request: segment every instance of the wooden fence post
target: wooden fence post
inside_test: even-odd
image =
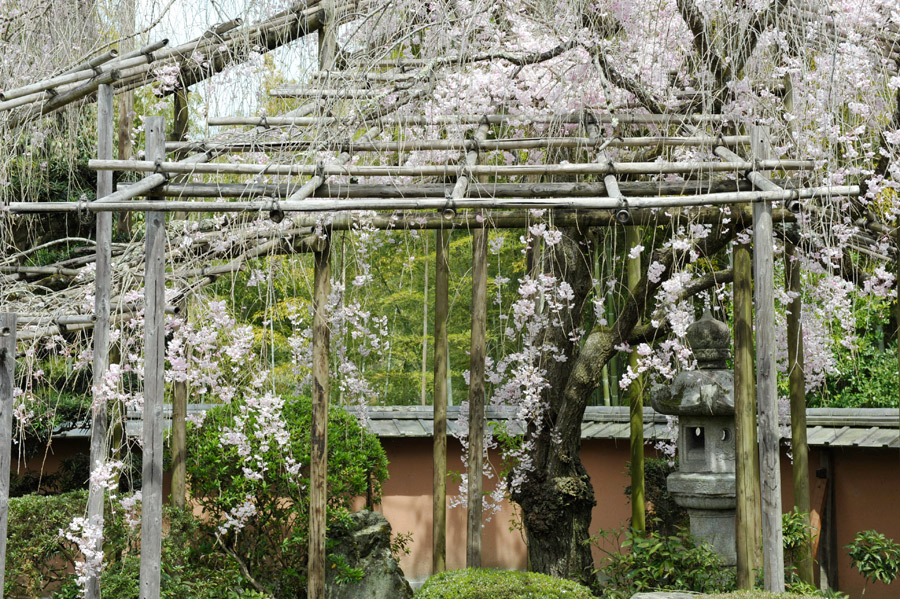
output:
[[[14,385],[14,372],[16,353],[16,333],[17,315],[13,313],[0,313],[0,598],[3,594],[6,556],[9,497],[12,432],[12,415],[14,407],[13,389]]]
[[[774,242],[771,201],[753,203],[754,269],[755,273],[757,388],[757,393],[760,451],[760,483],[762,503],[763,554],[765,589],[777,593],[784,592],[784,569],[780,459],[780,435],[779,431],[775,358],[776,349],[774,315]],[[768,151],[768,129],[756,125],[751,128],[751,143],[754,159],[765,159]]]
[[[752,267],[749,245],[739,244],[733,248],[734,353],[735,442],[736,450],[736,531],[737,580],[739,589],[752,589],[755,585],[757,571],[760,565],[759,554],[761,543],[760,499],[759,482],[759,459],[757,435],[755,383],[754,378],[752,317]]]
[[[330,334],[327,311],[327,303],[330,292],[330,231],[327,231],[328,238],[324,250],[314,252],[315,267],[314,280],[313,361],[311,447],[310,472],[309,550],[308,561],[308,599],[325,599],[326,546],[327,472],[327,426],[329,405],[329,352]]]
[[[468,461],[467,475],[468,481],[467,495],[468,503],[466,560],[467,568],[481,568],[482,537],[483,485],[483,450],[485,394],[486,316],[487,240],[487,230],[483,228],[473,230],[472,305],[472,324],[470,354]]]
[[[164,395],[165,291],[165,213],[160,211],[145,212],[146,241],[145,266],[145,333],[144,390],[142,456],[143,466],[140,584],[140,599],[160,599],[162,519],[163,429],[162,424]],[[145,122],[146,140],[146,155],[148,160],[165,160],[165,123],[163,117],[148,117]]]
[[[446,519],[447,515],[446,496],[447,460],[447,419],[448,387],[447,383],[448,369],[448,336],[447,325],[449,309],[449,230],[439,228],[436,232],[436,238],[434,355],[433,440],[433,574],[446,570]]]
[[[107,421],[107,400],[103,391],[103,381],[109,365],[111,252],[112,213],[101,212],[96,217],[95,323],[93,330],[93,372],[92,413],[90,451],[90,463],[91,473],[100,472],[108,458]],[[97,97],[97,115],[98,159],[111,159],[113,150],[113,94],[111,85],[99,85]],[[88,522],[103,530],[104,518],[104,501],[105,489],[100,481],[92,477],[89,485],[88,510]],[[104,197],[113,192],[113,172],[99,171],[97,185],[97,199]],[[86,582],[85,599],[100,599],[99,572],[90,572]],[[102,540],[98,540],[96,550],[102,550]]]

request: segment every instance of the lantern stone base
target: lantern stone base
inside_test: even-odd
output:
[[[735,480],[733,474],[675,472],[667,478],[667,488],[677,503],[688,510],[692,535],[699,540],[709,543],[727,566],[735,566],[736,560],[735,527],[734,523],[736,502],[735,497]]]

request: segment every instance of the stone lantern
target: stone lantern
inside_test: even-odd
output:
[[[708,311],[687,329],[687,340],[698,363],[698,370],[680,372],[670,387],[658,387],[650,394],[654,410],[679,417],[678,453],[680,470],[668,476],[667,487],[676,502],[688,510],[691,532],[696,538],[708,542],[723,559],[726,565],[734,565],[736,560],[734,516],[736,503],[735,466],[733,371],[725,367],[730,354],[731,332],[727,325],[714,319]]]

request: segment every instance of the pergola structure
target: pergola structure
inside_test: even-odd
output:
[[[6,124],[14,126],[96,93],[98,108],[98,156],[88,164],[99,173],[97,200],[64,203],[12,202],[6,207],[10,216],[41,213],[97,214],[95,312],[45,315],[1,314],[0,435],[10,435],[15,342],[65,331],[94,328],[94,381],[101,380],[108,366],[110,320],[144,308],[146,321],[144,404],[141,598],[159,597],[161,537],[165,312],[178,310],[179,300],[261,255],[308,252],[314,255],[313,402],[309,568],[309,598],[324,598],[329,326],[324,311],[330,287],[330,232],[355,226],[359,211],[368,211],[367,224],[380,229],[434,229],[437,249],[434,378],[434,568],[444,568],[446,512],[446,442],[448,269],[446,259],[450,229],[472,230],[472,334],[469,399],[469,439],[481,439],[484,433],[487,239],[489,228],[524,228],[537,219],[534,210],[547,210],[555,226],[587,227],[652,224],[688,218],[718,222],[720,205],[730,205],[734,219],[753,219],[756,325],[756,398],[752,397],[753,357],[750,314],[750,250],[738,245],[734,257],[736,407],[738,456],[752,457],[758,440],[754,404],[758,404],[760,475],[767,588],[783,588],[778,424],[775,383],[773,222],[793,220],[811,199],[859,195],[859,186],[805,186],[803,172],[817,168],[812,159],[770,159],[767,128],[751,123],[734,123],[717,114],[654,114],[612,105],[573,114],[515,115],[501,113],[409,115],[402,110],[407,103],[429,93],[430,78],[441,62],[404,59],[354,65],[352,55],[337,55],[335,18],[343,7],[325,2],[285,13],[252,28],[230,21],[191,43],[167,51],[158,43],[124,57],[107,56],[47,81],[4,92],[0,110],[19,110]],[[272,96],[297,100],[297,108],[281,116],[208,118],[209,127],[230,127],[215,137],[199,141],[166,141],[163,117],[147,118],[144,160],[112,160],[112,94],[149,82],[150,66],[165,61],[180,62],[198,47],[212,53],[208,67],[182,68],[181,90],[214,73],[239,54],[237,40],[248,38],[269,50],[313,31],[320,36],[319,69],[305,85],[274,88]],[[232,221],[241,241],[226,253],[209,247],[190,258],[165,244],[168,213],[242,213],[276,222],[261,235],[239,217]],[[467,564],[480,565],[482,447],[469,444]],[[111,244],[111,217],[112,213],[146,212],[145,251]],[[113,293],[120,264],[144,265],[144,304],[127,304]],[[503,164],[494,159],[497,151],[572,149],[583,161]],[[753,527],[750,460],[738,462],[738,527]],[[94,405],[91,468],[101,468],[107,454],[105,405]],[[616,161],[606,151],[612,148],[653,148],[664,159]],[[176,396],[173,456],[184,450],[185,392]],[[7,277],[69,272],[72,266],[4,267]],[[642,452],[641,404],[632,405],[632,451]],[[676,149],[704,148],[714,159],[671,160]],[[92,486],[88,516],[103,519],[103,490]],[[113,189],[112,171],[145,173],[144,179]],[[0,484],[0,554],[4,544],[8,484]],[[0,436],[0,482],[8,473],[10,438]],[[426,164],[405,165],[405,154],[432,150],[438,158]],[[176,117],[183,138],[186,90],[175,94]],[[497,56],[521,66],[540,60],[541,56]],[[862,235],[853,242],[864,251],[874,251],[874,239]],[[237,159],[243,153],[266,154],[262,165]],[[656,129],[657,134],[629,135],[631,126]],[[175,282],[177,299],[166,301],[166,282]],[[183,493],[184,456],[174,467]],[[88,597],[98,596],[97,577],[89,581]],[[739,532],[738,558],[750,550]],[[531,137],[509,134],[516,127],[528,127]],[[866,224],[875,234],[885,232],[874,220]],[[483,57],[447,57],[447,64]]]

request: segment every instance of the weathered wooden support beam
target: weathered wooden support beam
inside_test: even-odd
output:
[[[433,421],[433,521],[432,574],[446,571],[446,530],[447,512],[446,497],[447,475],[447,432],[448,370],[449,348],[448,337],[449,299],[449,248],[450,233],[449,229],[437,229],[435,235],[436,257],[435,276],[434,342]]]
[[[805,379],[804,368],[804,353],[801,322],[802,306],[800,268],[793,243],[785,242],[784,264],[785,272],[785,286],[789,296],[787,328],[789,390],[791,409],[792,462],[794,506],[803,517],[806,527],[810,526],[811,503],[811,494],[809,476],[809,460],[807,438]],[[810,544],[800,548],[798,562],[796,566],[799,577],[809,585],[815,585],[813,562],[814,557]]]
[[[150,201],[145,217],[146,238],[145,287],[145,335],[142,458],[142,513],[140,579],[140,599],[160,599],[162,522],[163,430],[162,421],[164,394],[165,342],[165,212],[151,211],[153,203],[163,203],[158,201]],[[146,154],[150,160],[164,160],[165,124],[163,117],[148,117],[145,122],[146,140]]]
[[[92,411],[90,449],[90,469],[92,474],[101,472],[106,463],[108,451],[107,430],[107,399],[104,390],[104,380],[109,364],[110,310],[112,214],[100,212],[96,218],[95,306],[93,336],[93,364]],[[112,158],[113,148],[113,95],[111,86],[101,85],[98,91],[97,118],[98,158]],[[91,476],[89,485],[88,508],[88,522],[102,532],[104,523],[104,510],[105,488],[98,478]],[[100,599],[99,572],[91,571],[88,576],[85,587],[85,598],[90,599]],[[112,172],[98,172],[97,197],[102,197],[112,192]],[[102,551],[102,540],[98,538],[95,550]]]
[[[749,247],[745,244],[734,245],[733,253],[734,353],[735,441],[736,463],[736,533],[737,581],[739,589],[753,589],[756,583],[757,572],[761,565],[761,524],[759,474],[759,454],[756,417],[757,409],[755,386],[752,301],[752,261]]]
[[[10,476],[14,401],[16,342],[16,313],[0,313],[0,597],[4,588],[9,504]]]
[[[761,202],[753,205],[753,220],[756,326],[757,393],[760,453],[760,481],[762,504],[763,551],[765,589],[771,592],[780,593],[785,589],[784,568],[780,458],[780,435],[779,431],[775,358],[776,350],[774,312],[774,240],[771,202]],[[752,126],[751,133],[754,158],[766,159],[769,132],[760,126]]]

